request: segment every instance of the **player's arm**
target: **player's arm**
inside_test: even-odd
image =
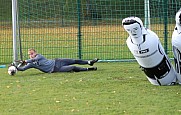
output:
[[[17,67],[17,70],[20,71],[24,71],[28,69],[32,68],[31,64],[27,64],[27,65],[19,67]]]

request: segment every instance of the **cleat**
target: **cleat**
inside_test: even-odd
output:
[[[96,58],[95,59],[90,61],[89,64],[91,66],[95,65],[93,64],[99,61],[98,60],[100,59]]]
[[[97,69],[97,67],[92,67],[87,69],[89,70],[87,71],[96,71]]]

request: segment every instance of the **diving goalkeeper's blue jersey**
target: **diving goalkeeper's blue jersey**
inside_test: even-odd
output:
[[[30,68],[34,68],[39,70],[43,72],[50,73],[54,70],[55,62],[55,60],[46,59],[45,57],[40,54],[37,54],[36,57],[28,60],[26,60],[24,61],[28,64],[22,67],[18,67],[18,69],[17,67],[18,71],[24,71]]]

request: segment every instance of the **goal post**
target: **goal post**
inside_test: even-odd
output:
[[[12,33],[13,37],[13,60],[11,61],[15,62],[13,61],[18,60],[17,44],[17,0],[12,0],[12,31],[13,35]]]
[[[13,35],[12,33],[13,37],[13,58],[12,63],[13,61],[16,65],[17,64],[16,60],[23,60],[22,49],[21,41],[20,28],[19,23],[19,19],[18,15],[19,16],[18,1],[16,0],[12,0],[12,31]]]

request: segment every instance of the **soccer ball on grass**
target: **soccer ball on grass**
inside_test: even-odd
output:
[[[10,66],[8,69],[8,74],[12,76],[16,74],[17,72],[17,68],[14,66]]]

